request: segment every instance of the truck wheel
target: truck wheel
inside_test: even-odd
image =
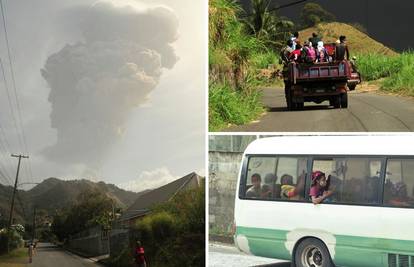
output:
[[[341,106],[341,97],[339,94],[338,96],[334,96],[332,102],[333,100],[333,104],[334,108],[340,108]]]
[[[296,103],[294,103],[291,95],[291,91],[289,90],[287,91],[286,92],[286,98],[287,108],[290,112],[291,111],[296,109]]]
[[[347,93],[344,93],[340,95],[340,104],[342,108],[347,108],[348,106],[348,97]]]
[[[295,251],[294,257],[295,267],[334,267],[330,254],[327,248],[323,242],[318,239],[314,238],[307,238],[301,242],[298,246]]]

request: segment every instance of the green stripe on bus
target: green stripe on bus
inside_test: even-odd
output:
[[[257,228],[243,227],[236,227],[236,235],[244,235],[248,239],[250,252],[255,255],[265,257],[271,258],[286,259],[290,259],[291,255],[285,246],[286,238],[287,231],[268,229]]]
[[[345,266],[358,266],[375,267],[388,266],[388,253],[414,256],[414,241],[379,238],[373,238],[357,236],[334,235],[336,240],[334,261],[336,265]],[[285,245],[289,231],[258,228],[244,227],[237,227],[236,231],[236,235],[242,235],[247,238],[250,251],[254,255],[273,258],[290,260],[292,256]]]

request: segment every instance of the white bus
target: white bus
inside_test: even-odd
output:
[[[235,244],[241,251],[258,256],[280,259],[292,260],[292,266],[303,267],[349,266],[362,267],[414,267],[414,136],[401,135],[389,136],[289,136],[258,139],[250,144],[244,152],[238,183],[235,202]],[[329,189],[333,194],[325,199],[321,204],[313,204],[309,196],[312,173],[323,172],[329,179]]]

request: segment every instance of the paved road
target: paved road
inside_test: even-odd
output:
[[[348,109],[334,109],[329,107],[327,101],[317,104],[309,102],[305,103],[305,109],[301,111],[287,111],[283,89],[265,88],[263,91],[263,102],[269,111],[255,122],[240,126],[236,126],[225,129],[225,131],[240,132],[336,132],[386,131],[389,132],[396,131],[403,132],[410,131],[414,131],[414,99],[407,97],[385,95],[381,95],[374,92],[358,92],[358,88],[349,94],[349,104]]]
[[[28,265],[30,267],[89,267],[93,267],[102,266],[88,259],[83,258],[67,252],[59,248],[52,244],[46,243],[39,243],[37,249],[36,255],[33,258],[33,263]]]
[[[280,260],[270,259],[248,255],[241,252],[233,246],[214,243],[210,243],[209,246],[209,256],[208,254],[209,267],[248,267],[252,266],[269,267],[290,267],[290,263],[285,261]]]

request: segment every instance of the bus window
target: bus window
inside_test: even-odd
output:
[[[261,199],[272,198],[273,196],[271,188],[274,184],[276,179],[276,174],[275,176],[277,159],[276,157],[250,157],[248,163],[248,168],[246,186],[245,197],[250,198],[259,198]]]
[[[414,159],[390,159],[387,161],[385,182],[384,189],[384,203],[391,206],[410,207],[414,207]]]
[[[305,158],[283,157],[249,157],[245,196],[247,198],[270,199],[276,199],[295,200],[304,199],[304,189],[306,173],[306,164],[307,160]]]
[[[328,184],[329,186],[327,190],[331,191],[334,193],[324,201],[325,203],[330,202],[357,204],[375,204],[379,202],[379,175],[381,168],[381,159],[363,158],[336,158],[332,159],[314,160],[313,165],[313,172],[318,171],[322,171],[329,180]]]

